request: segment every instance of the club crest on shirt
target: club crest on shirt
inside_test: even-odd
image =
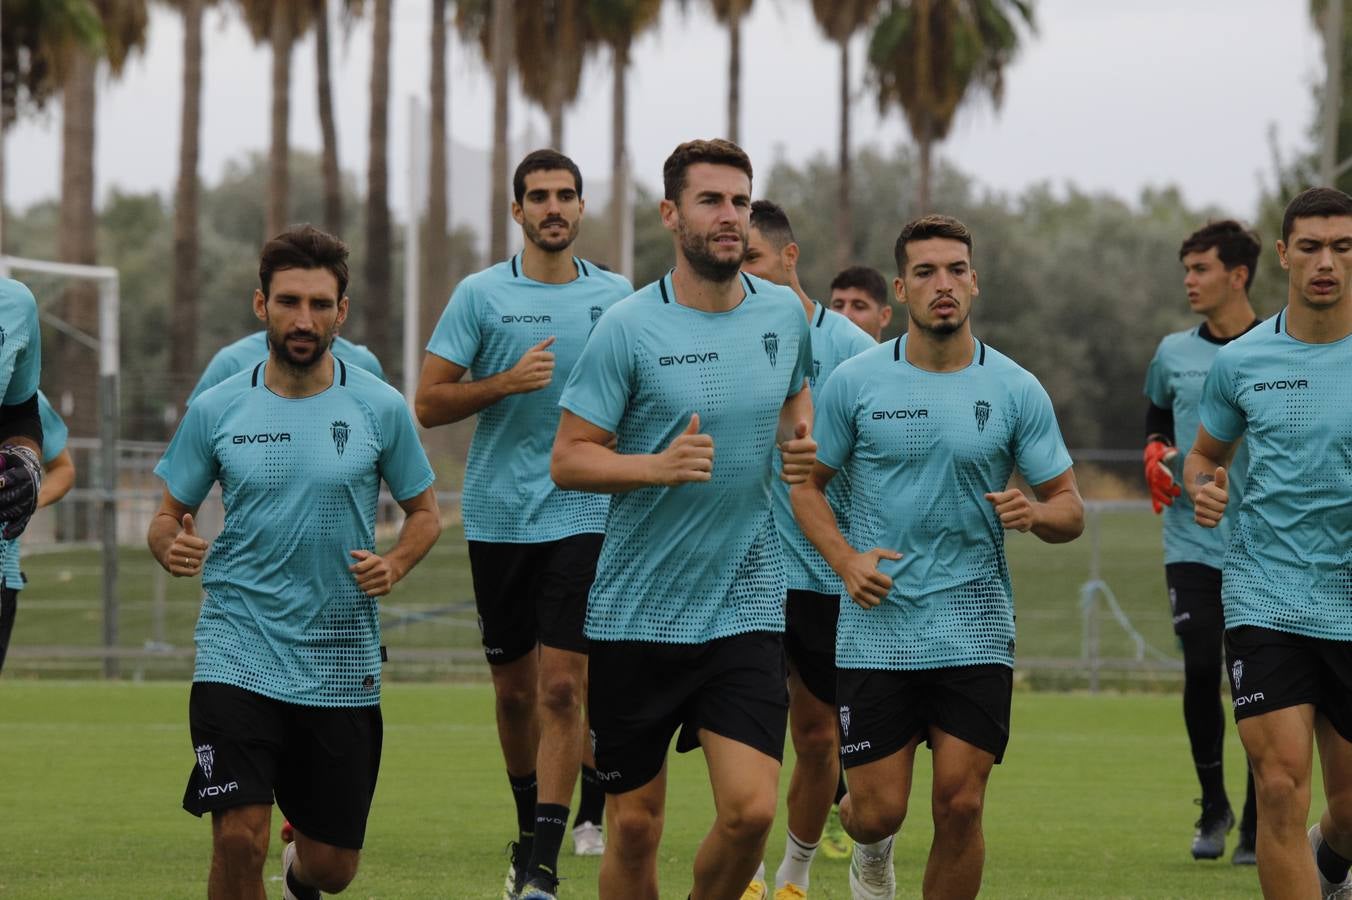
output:
[[[779,346],[779,341],[777,333],[773,332],[768,332],[762,335],[763,348],[772,366],[776,365]]]
[[[975,419],[979,432],[983,432],[988,422],[992,408],[990,402],[983,400],[979,400],[975,402],[974,413]]]
[[[848,738],[851,719],[851,712],[849,706],[842,706],[839,710],[839,714],[843,735]]]
[[[3,326],[0,326],[0,347],[3,347],[6,339],[6,332]]]
[[[809,377],[809,383],[810,387],[815,388],[818,379],[820,375],[821,367],[820,361],[814,358],[812,364],[811,373]]]
[[[594,330],[597,322],[602,314],[603,310],[601,306],[590,306],[590,312],[591,330]]]
[[[339,456],[343,455],[349,436],[349,427],[347,423],[341,420],[336,420],[331,423],[331,435],[336,449]]]
[[[1242,660],[1235,660],[1231,668],[1234,691],[1240,691],[1241,685],[1244,669]]]
[[[202,772],[203,776],[206,781],[211,781],[214,762],[214,747],[208,743],[195,747],[195,752],[199,768]]]

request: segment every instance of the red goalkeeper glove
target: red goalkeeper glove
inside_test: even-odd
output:
[[[1172,506],[1173,499],[1181,494],[1181,489],[1176,482],[1168,464],[1178,453],[1177,448],[1158,440],[1153,440],[1146,445],[1143,455],[1145,478],[1150,491],[1152,506],[1155,513],[1160,514],[1164,506]]]

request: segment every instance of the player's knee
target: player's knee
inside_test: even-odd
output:
[[[979,823],[984,805],[984,793],[981,789],[970,786],[961,786],[948,791],[937,790],[933,799],[933,814],[936,828],[944,828],[965,830]]]
[[[1300,810],[1301,816],[1308,807],[1308,780],[1301,778],[1295,769],[1275,763],[1254,768],[1255,792],[1262,807],[1269,814],[1278,815],[1284,810]]]
[[[560,673],[548,677],[542,681],[539,694],[539,702],[542,708],[557,715],[571,715],[576,716],[581,704],[581,678],[571,673]]]
[[[343,854],[325,858],[320,865],[312,866],[303,863],[306,879],[310,884],[326,894],[336,894],[345,890],[356,877],[358,866],[358,858],[356,854]]]
[[[838,753],[837,746],[837,734],[834,719],[828,719],[824,721],[791,722],[791,735],[796,758],[795,765],[800,766],[805,764],[817,767],[833,767]]]
[[[662,829],[662,816],[645,809],[617,811],[612,809],[609,813],[607,829],[610,841],[621,855],[628,858],[645,857],[656,852]]]
[[[500,713],[509,718],[516,719],[530,716],[534,714],[536,702],[536,692],[534,686],[528,684],[513,682],[503,682],[495,685],[496,691],[496,704]]]
[[[874,803],[859,804],[853,794],[849,798],[851,804],[848,810],[843,806],[841,812],[842,826],[853,840],[865,843],[873,843],[897,832],[903,824],[907,810],[905,802],[881,804]]]
[[[719,814],[720,823],[727,838],[738,843],[756,843],[762,840],[772,827],[776,808],[776,797],[773,793],[763,797],[750,797],[727,804]]]
[[[261,871],[266,861],[268,845],[268,831],[264,828],[260,828],[249,822],[228,819],[217,828],[213,837],[213,852],[230,870],[246,872]]]

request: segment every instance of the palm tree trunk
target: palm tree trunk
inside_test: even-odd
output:
[[[61,184],[57,254],[62,262],[90,264],[96,263],[96,220],[94,204],[95,173],[94,169],[97,60],[83,47],[73,50],[63,88]],[[88,437],[98,434],[97,361],[95,354],[65,335],[56,335],[54,365],[44,367],[54,387],[57,407],[63,407],[68,394],[73,404],[67,420],[72,436]],[[71,279],[63,294],[59,315],[69,325],[91,335],[98,335],[97,290],[92,282]]]
[[[741,37],[740,17],[735,11],[731,16],[728,24],[729,38],[728,113],[728,140],[739,144],[740,100]]]
[[[918,136],[919,168],[917,182],[916,209],[913,217],[923,216],[929,213],[931,201],[932,151],[933,139],[930,137],[927,126],[922,135]]]
[[[199,303],[198,262],[198,178],[203,58],[203,0],[183,0],[181,7],[184,25],[183,61],[184,65],[179,172],[175,199],[173,243],[174,266],[171,302],[169,375],[171,380],[172,402],[176,409],[181,407],[197,373],[196,354]]]
[[[627,208],[627,162],[625,149],[626,143],[626,100],[628,53],[628,42],[622,42],[614,45],[612,112],[612,189],[610,218],[614,229],[612,253],[612,265],[628,277],[632,277],[626,266],[626,255],[625,216],[630,214]]]
[[[836,267],[838,271],[850,265],[853,254],[851,193],[852,187],[850,132],[850,95],[849,40],[848,36],[840,41],[840,117],[838,179],[836,228]]]
[[[420,334],[425,337],[430,334],[438,316],[449,295],[450,283],[449,242],[447,238],[449,215],[447,193],[448,168],[447,153],[447,31],[445,13],[446,0],[431,0],[432,26],[431,30],[430,121],[430,135],[428,185],[429,199],[424,227],[423,262],[423,299],[420,318]]]
[[[491,168],[490,239],[489,253],[491,262],[503,259],[507,256],[508,189],[508,170],[509,88],[514,34],[514,0],[493,0],[491,49],[494,77],[493,151]]]
[[[365,296],[361,299],[365,310],[366,340],[374,354],[388,365],[390,358],[390,319],[387,313],[391,300],[391,227],[388,197],[388,110],[390,69],[392,0],[375,0],[373,14],[373,45],[370,90],[370,112],[367,210],[366,219],[366,275]]]
[[[288,155],[289,151],[289,84],[291,44],[293,39],[288,15],[283,4],[278,3],[273,8],[270,37],[272,52],[272,99],[267,212],[265,226],[265,240],[283,231],[288,223],[289,191]]]
[[[929,103],[934,95],[931,20],[931,0],[915,0],[916,29],[918,36],[915,67],[918,77],[917,94],[921,99],[922,104]],[[919,151],[919,170],[917,184],[917,207],[913,216],[927,215],[930,207],[930,187],[933,135],[932,114],[923,111],[920,117],[922,123],[919,133],[915,135]]]
[[[553,61],[554,76],[550,84],[547,113],[549,122],[550,138],[550,146],[559,152],[563,152],[564,109],[563,82],[564,55],[556,53]]]
[[[322,169],[324,204],[324,226],[331,234],[340,235],[343,229],[343,202],[340,167],[338,157],[335,116],[332,96],[328,9],[328,0],[314,0],[314,11],[316,36],[317,101],[322,139]]]

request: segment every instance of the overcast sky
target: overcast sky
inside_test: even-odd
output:
[[[985,102],[963,112],[940,154],[994,189],[1014,192],[1041,180],[1135,198],[1143,186],[1177,184],[1189,200],[1248,218],[1272,166],[1267,131],[1273,126],[1285,154],[1307,144],[1313,109],[1311,89],[1322,69],[1320,42],[1302,2],[1261,0],[1136,0],[1128,4],[1080,0],[1039,0],[1037,31],[1008,72],[1005,104],[998,112]],[[778,155],[797,161],[823,152],[835,155],[838,53],[816,27],[806,0],[759,0],[743,32],[743,143],[763,172]],[[686,15],[670,3],[661,24],[637,43],[629,84],[629,142],[638,179],[657,186],[663,158],[683,139],[721,135],[725,129],[727,39],[697,0]],[[153,4],[149,47],[116,82],[101,79],[96,178],[100,197],[113,187],[171,192],[177,165],[182,33],[176,14]],[[207,13],[202,173],[216,179],[227,161],[268,145],[269,53],[253,43],[234,14],[216,10]],[[428,16],[426,0],[395,0],[390,199],[404,208],[409,95],[427,96]],[[341,165],[365,174],[371,30],[365,23],[334,36]],[[60,104],[44,118],[11,130],[6,175],[9,203],[22,206],[58,193]],[[610,60],[604,52],[586,68],[580,104],[568,115],[565,147],[586,173],[608,178],[610,135]],[[476,48],[455,42],[450,63],[452,137],[462,144],[486,148],[491,144],[491,79]],[[889,148],[910,138],[898,113],[880,116],[874,98],[862,87],[863,37],[855,42],[856,95],[855,144]],[[311,40],[297,47],[293,66],[291,140],[296,147],[318,149]],[[513,106],[512,131],[548,134],[542,112],[518,100]]]

